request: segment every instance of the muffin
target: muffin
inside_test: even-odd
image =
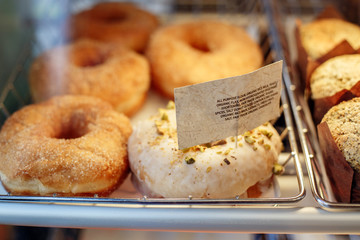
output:
[[[341,55],[330,59],[326,61],[317,68],[315,70],[312,74],[310,78],[310,82],[311,94],[312,99],[317,99],[331,96],[344,89],[350,90],[360,79],[360,54],[348,54],[346,55]]]
[[[301,42],[308,56],[312,59],[316,59],[323,56],[344,40],[348,41],[351,46],[355,49],[360,48],[360,27],[356,25],[341,19],[335,18],[328,18],[324,19],[320,19],[301,26],[299,30]]]
[[[360,98],[355,98],[343,102],[331,108],[325,115],[318,127],[319,142],[321,148],[327,174],[335,197],[337,201],[347,203],[356,203],[360,202],[360,154],[359,150],[360,142]]]

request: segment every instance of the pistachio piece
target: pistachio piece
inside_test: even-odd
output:
[[[253,138],[249,136],[246,136],[244,137],[245,141],[246,142],[251,145],[255,143],[256,142]]]
[[[271,139],[271,138],[273,134],[273,133],[268,131],[264,129],[263,129],[259,131],[269,139]]]
[[[190,148],[185,148],[181,150],[184,154],[185,153],[190,151]]]
[[[271,148],[272,147],[268,144],[265,144],[264,146],[265,150],[270,150]]]
[[[195,159],[192,157],[187,156],[186,158],[185,156],[185,161],[187,164],[191,164],[195,163]]]
[[[228,155],[230,152],[231,150],[232,152],[233,148],[231,148],[227,149],[224,153],[224,155]]]
[[[168,110],[172,109],[175,109],[175,105],[174,101],[169,101],[166,107],[166,109],[170,109]]]
[[[276,175],[281,175],[284,171],[285,170],[283,166],[277,163],[275,163],[273,167],[273,173]]]

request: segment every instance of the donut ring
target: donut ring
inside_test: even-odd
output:
[[[169,98],[173,98],[173,90],[178,87],[244,74],[255,70],[261,66],[263,61],[263,56],[258,44],[253,41],[243,29],[223,22],[215,21],[205,21],[201,21],[176,24],[158,29],[151,37],[146,53],[150,64],[154,86],[162,93]]]
[[[43,103],[29,105],[16,112],[7,119],[0,132],[0,174],[3,185],[11,193],[17,195],[21,194],[30,195],[49,195],[55,193],[59,195],[82,195],[95,194],[104,195],[116,188],[128,174],[127,145],[127,140],[132,130],[128,118],[112,109],[111,105],[99,99],[86,96],[68,96],[55,97]]]
[[[146,11],[137,8],[134,4],[128,3],[105,2],[94,5],[91,9],[85,10],[76,14],[71,18],[69,26],[70,35],[72,39],[88,38],[100,41],[116,43],[127,47],[137,51],[143,51],[147,44],[150,34],[156,29],[159,24],[157,17]]]
[[[282,142],[276,130],[268,123],[261,126],[238,137],[237,146],[235,149],[235,138],[228,138],[212,145],[200,145],[183,150],[178,150],[176,131],[176,118],[174,109],[161,109],[157,115],[136,125],[128,142],[128,148],[130,167],[133,173],[132,178],[135,184],[143,194],[153,197],[175,197],[186,198],[190,195],[195,198],[232,198],[246,195],[246,191],[259,182],[269,182],[272,176],[273,167],[277,160],[282,147]]]
[[[135,113],[142,105],[146,97],[150,84],[150,72],[147,60],[142,56],[130,50],[121,47],[97,42],[90,40],[80,40],[68,45],[57,47],[45,52],[35,59],[30,69],[29,79],[31,92],[35,102],[40,102],[57,95],[71,94],[80,95],[87,95],[100,98],[112,104],[115,109],[129,116]]]

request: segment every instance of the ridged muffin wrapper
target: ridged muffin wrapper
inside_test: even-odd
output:
[[[333,49],[325,55],[321,57],[316,60],[312,60],[308,57],[307,63],[306,78],[305,95],[308,100],[309,105],[312,110],[313,120],[315,125],[320,123],[323,117],[328,110],[332,107],[338,104],[343,101],[349,100],[355,97],[360,97],[360,83],[358,82],[349,90],[344,89],[338,92],[331,96],[322,98],[314,99],[310,99],[311,93],[311,89],[310,84],[311,76],[315,69],[325,62],[331,58],[343,55],[354,54],[360,54],[360,49],[355,50],[347,41],[344,41],[339,44]]]
[[[302,81],[300,82],[302,83],[300,87],[304,90],[309,89],[308,84],[306,80],[310,69],[308,69],[311,61],[324,61],[323,58],[329,59],[330,58],[335,56],[333,55],[343,51],[343,46],[344,42],[346,42],[350,47],[350,44],[346,41],[341,43],[328,52],[328,53],[317,59],[313,59],[309,57],[302,43],[300,35],[300,30],[302,23],[300,19],[297,19],[295,29],[295,37],[297,49],[297,63],[300,73]],[[345,19],[333,6],[329,6],[323,10],[314,20],[315,21],[326,18],[332,18]],[[337,54],[340,55],[342,54]]]
[[[323,122],[317,125],[319,141],[323,157],[327,175],[330,182],[335,199],[339,202],[346,203],[360,203],[360,173],[354,171],[345,159],[343,154],[338,147],[333,138],[327,123]]]
[[[313,120],[315,124],[315,125],[320,123],[323,117],[333,106],[337,105],[343,101],[346,101],[351,99],[355,97],[360,97],[360,81],[358,81],[356,85],[355,85],[349,90],[344,89],[329,97],[327,97],[316,99],[310,100],[309,104],[312,108]]]

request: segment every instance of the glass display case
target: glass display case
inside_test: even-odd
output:
[[[296,65],[296,49],[294,35],[296,18],[307,20],[312,19],[329,4],[337,4],[331,1],[287,1],[283,0],[245,1],[228,0],[224,1],[164,1],[160,0],[144,1],[133,1],[140,7],[158,16],[162,25],[196,19],[217,19],[242,27],[259,45],[263,54],[264,66],[283,59],[283,85],[281,93],[281,116],[272,122],[281,136],[284,147],[279,157],[279,162],[286,171],[274,178],[271,190],[257,198],[243,198],[239,196],[212,199],[204,198],[161,198],[144,195],[139,192],[128,177],[122,185],[109,196],[101,197],[96,195],[84,197],[40,196],[14,195],[7,192],[4,188],[0,189],[0,223],[14,225],[117,229],[185,231],[229,232],[358,234],[360,230],[360,205],[356,203],[340,203],[328,198],[331,194],[330,185],[325,172],[321,167],[323,161],[309,107],[299,83],[300,78]],[[65,36],[67,19],[76,13],[93,5],[97,1],[69,1],[34,0],[28,1],[3,2],[0,12],[0,62],[2,66],[0,70],[0,125],[17,110],[32,103],[28,80],[29,69],[34,59],[44,52],[57,46],[66,44],[68,40]],[[164,107],[169,100],[150,88],[145,104],[132,118],[130,123],[134,124],[157,112],[158,108]],[[359,21],[357,5],[349,0],[340,10],[349,12],[352,21]]]

